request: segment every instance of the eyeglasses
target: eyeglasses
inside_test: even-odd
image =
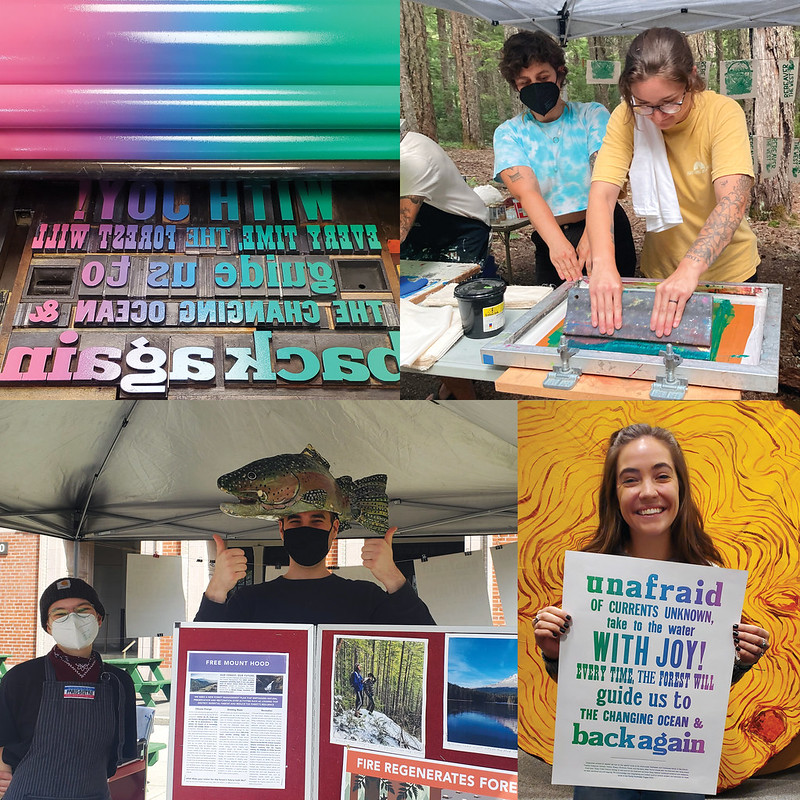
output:
[[[70,611],[65,610],[67,609],[57,609],[49,614],[49,619],[55,622],[64,621],[72,612],[81,615],[87,615],[96,613],[94,607],[88,604],[86,605],[82,605]]]
[[[676,114],[680,111],[685,98],[686,92],[689,91],[685,89],[680,101],[673,101],[659,105],[647,105],[643,104],[639,105],[631,103],[631,106],[634,112],[643,116],[650,116],[657,110],[665,114],[670,115]]]

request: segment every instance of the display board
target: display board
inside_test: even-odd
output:
[[[312,798],[310,782],[313,675],[313,626],[225,624],[188,623],[176,626],[174,641],[168,794],[173,800],[216,800],[223,794],[229,800],[295,800]]]
[[[340,800],[344,779],[351,786],[387,779],[443,787],[474,784],[487,800],[512,800],[516,791],[517,703],[517,636],[494,628],[319,626],[314,637],[314,626],[188,623],[177,625],[174,641],[169,778],[169,796],[174,800],[213,800],[224,792],[225,798]],[[346,753],[358,751],[368,760],[346,762]]]

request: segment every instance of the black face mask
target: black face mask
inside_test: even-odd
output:
[[[521,89],[519,95],[521,102],[535,113],[544,116],[555,107],[560,96],[560,87],[554,82],[544,82],[542,83],[531,83]]]
[[[283,532],[283,540],[284,546],[291,558],[300,565],[307,567],[314,566],[325,558],[329,551],[329,537],[332,529],[326,530],[308,526],[286,528]]]

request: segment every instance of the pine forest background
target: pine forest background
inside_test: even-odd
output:
[[[401,108],[410,128],[430,137],[446,147],[491,148],[493,132],[497,125],[524,110],[515,91],[502,78],[497,67],[504,40],[518,29],[498,26],[454,12],[423,6],[411,0],[401,0]],[[792,211],[789,173],[792,139],[800,135],[800,120],[795,103],[779,103],[780,74],[777,62],[800,55],[800,30],[794,26],[726,31],[708,31],[688,36],[697,60],[713,62],[707,88],[719,91],[718,61],[744,58],[758,61],[757,98],[739,101],[746,112],[750,133],[758,137],[777,137],[783,141],[778,173],[774,178],[761,177],[758,165],[752,213],[759,218],[784,216]],[[575,102],[597,101],[612,110],[620,101],[617,86],[586,85],[586,60],[623,60],[633,36],[598,36],[570,41],[566,48],[568,98]]]
[[[354,690],[349,679],[356,664],[360,664],[363,679],[372,671],[376,678],[374,697],[376,710],[383,713],[400,725],[415,738],[420,738],[422,734],[421,726],[425,679],[425,642],[377,638],[367,639],[342,639],[337,640],[335,664],[333,694],[343,696],[345,708],[352,707],[354,700]]]

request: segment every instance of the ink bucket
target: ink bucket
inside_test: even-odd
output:
[[[469,338],[487,338],[493,336],[504,328],[504,296],[506,285],[503,280],[477,277],[458,284],[453,291],[457,299],[464,335]]]

